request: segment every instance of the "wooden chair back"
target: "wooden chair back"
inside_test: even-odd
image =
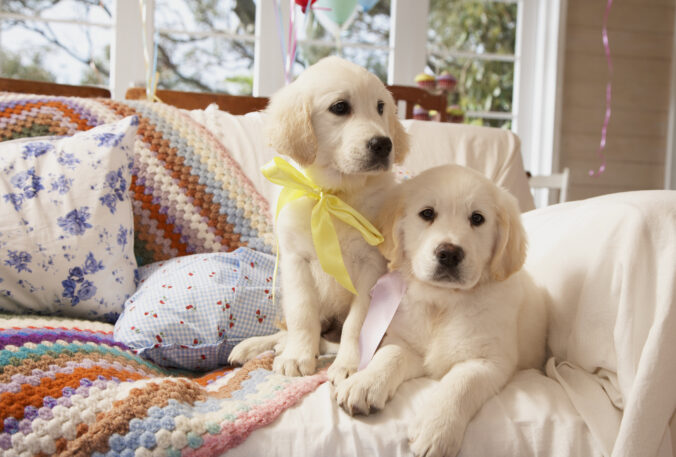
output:
[[[268,97],[238,96],[225,94],[192,92],[169,90],[158,90],[157,95],[165,103],[184,109],[205,109],[210,103],[215,103],[222,109],[236,115],[265,109],[269,101]],[[13,79],[9,78],[0,78],[0,91],[46,95],[65,96],[110,98],[111,94],[108,89],[91,86],[79,86],[37,81]],[[404,101],[406,105],[405,112],[405,119],[413,119],[413,107],[417,104],[428,110],[436,110],[439,114],[441,122],[446,120],[446,94],[433,94],[421,88],[412,86],[390,85],[388,88],[397,102]],[[144,88],[129,88],[124,97],[129,100],[144,100],[146,96]]]
[[[204,109],[212,103],[216,103],[220,109],[236,115],[263,110],[267,105],[269,99],[265,97],[243,96],[237,96],[225,94],[192,92],[169,90],[157,90],[156,95],[163,102],[176,107],[189,110],[198,109]],[[145,88],[131,88],[126,91],[125,99],[132,100],[142,100],[146,99],[146,95]]]
[[[203,109],[212,103],[216,103],[220,109],[237,115],[265,109],[269,101],[268,97],[238,96],[225,94],[192,92],[168,90],[157,90],[157,96],[165,103],[184,109]],[[413,107],[417,104],[428,110],[437,110],[442,122],[446,120],[446,107],[447,103],[445,94],[433,94],[421,88],[412,86],[390,85],[388,88],[397,102],[403,100],[406,104],[405,115],[406,120],[413,118]],[[132,100],[142,100],[146,98],[145,88],[129,88],[124,98]]]
[[[390,90],[396,102],[404,100],[406,104],[405,113],[405,118],[409,119],[413,118],[413,109],[416,104],[428,110],[436,110],[439,114],[439,120],[442,122],[446,121],[447,96],[444,92],[438,94],[432,93],[424,89],[415,86],[389,85],[386,87]]]
[[[111,94],[108,89],[91,86],[80,86],[60,84],[48,82],[25,80],[6,78],[0,78],[0,91],[20,93],[60,96],[69,96],[89,98],[110,98]]]

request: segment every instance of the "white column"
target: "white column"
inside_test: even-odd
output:
[[[676,22],[674,28],[674,32],[672,52],[671,83],[669,110],[667,128],[667,142],[665,154],[665,168],[664,189],[676,190]]]
[[[567,0],[522,0],[519,5],[516,51],[517,60],[515,66],[513,108],[515,116],[512,129],[521,138],[522,154],[525,168],[535,174],[550,174],[559,170],[559,143],[562,75],[565,38],[565,19],[567,7]]]
[[[278,22],[274,4],[276,0],[258,0],[256,6],[254,69],[253,96],[270,96],[277,90],[285,85],[284,67],[282,49],[279,39]],[[290,9],[290,2],[286,0],[279,0],[281,20],[282,34],[287,40]]]
[[[415,85],[414,79],[417,74],[423,72],[426,66],[427,50],[427,39],[429,4],[429,0],[392,0],[391,5],[390,50],[388,66],[388,84]]]
[[[123,99],[127,89],[133,86],[146,87],[146,61],[144,57],[143,34],[145,30],[148,64],[152,66],[153,41],[154,33],[154,0],[144,0],[145,29],[143,25],[141,6],[139,0],[116,0],[113,21],[114,26],[111,53],[110,88],[113,99]]]

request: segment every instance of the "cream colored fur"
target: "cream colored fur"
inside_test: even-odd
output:
[[[431,169],[402,184],[382,213],[383,232],[388,242],[381,247],[392,267],[403,274],[408,288],[382,343],[369,365],[338,385],[335,391],[338,403],[350,414],[366,413],[383,408],[404,380],[424,376],[440,380],[439,384],[420,405],[409,429],[410,449],[418,456],[455,456],[459,450],[467,424],[486,401],[501,390],[518,367],[540,367],[543,361],[546,319],[541,292],[522,268],[526,253],[526,239],[516,199],[478,173],[463,167],[450,165]],[[465,254],[450,277],[438,278],[440,261],[435,251],[439,245],[460,246]],[[432,208],[436,215],[432,221],[425,221],[419,214],[425,208]],[[480,213],[485,221],[479,225],[469,223],[473,213]]]
[[[408,137],[397,117],[395,102],[381,81],[363,68],[334,56],[322,60],[302,73],[297,80],[274,95],[268,105],[270,145],[280,153],[294,159],[318,185],[338,196],[370,220],[374,221],[394,183],[390,170],[393,162],[402,162],[408,151]],[[246,340],[233,349],[229,360],[234,363],[241,363],[268,349],[278,350],[273,366],[276,372],[292,376],[312,374],[315,370],[323,324],[335,321],[342,323],[341,341],[336,358],[329,370],[329,377],[335,384],[356,371],[359,361],[358,338],[370,301],[369,292],[375,282],[386,270],[385,260],[376,248],[367,244],[356,230],[334,219],[344,262],[358,293],[356,297],[323,271],[318,261],[310,232],[310,218],[315,199],[303,198],[287,204],[279,214],[276,227],[279,244],[283,311],[288,330],[274,335]],[[370,139],[387,136],[392,144],[391,153],[374,167],[374,152],[367,147]],[[338,115],[329,110],[342,100],[350,105],[349,115]],[[382,102],[382,114],[377,108]]]

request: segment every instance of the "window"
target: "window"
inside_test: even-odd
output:
[[[0,3],[0,72],[3,77],[40,80],[71,84],[85,84],[107,86],[109,79],[113,0],[64,0],[57,2],[36,0],[32,1],[21,1],[5,0]]]
[[[255,4],[253,0],[236,1],[232,0],[156,0],[154,17],[158,54],[159,88],[208,92],[224,92],[241,95],[252,94],[253,78],[255,11]]]
[[[348,16],[347,11],[339,19],[346,19],[341,25],[326,14],[324,4],[320,1],[315,4],[314,8],[303,14],[300,7],[296,4],[297,30],[297,36],[299,47],[293,72],[297,74],[304,68],[329,55],[339,55],[368,69],[380,77],[382,81],[387,81],[387,74],[389,47],[390,12],[390,0],[381,0],[376,3],[366,12],[355,0],[354,8]]]
[[[512,123],[514,76],[518,6],[516,1],[448,0],[430,0],[427,71],[437,75],[447,71],[457,78],[456,90],[449,95],[449,105],[458,105],[465,113],[465,121],[474,124],[510,128]]]
[[[336,53],[362,65],[392,84],[414,84],[415,75],[425,70],[437,74],[447,70],[458,78],[457,89],[449,101],[465,110],[465,122],[513,129],[521,138],[525,167],[537,174],[547,174],[556,168],[556,126],[558,61],[563,0],[317,0],[315,8],[323,4],[354,5],[349,23],[339,34],[315,12],[304,15],[296,8],[299,46],[293,69],[294,75],[323,56]],[[288,18],[290,1],[281,0],[0,0],[0,56],[2,76],[56,81],[60,83],[110,85],[114,97],[121,98],[130,84],[144,84],[147,76],[142,41],[141,2],[150,18],[146,25],[146,48],[151,55],[154,42],[158,48],[159,88],[269,96],[284,84],[284,70],[280,47],[278,9]],[[361,6],[368,3],[371,8],[366,13]]]

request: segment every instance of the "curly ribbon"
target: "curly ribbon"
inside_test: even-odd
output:
[[[274,0],[273,4],[274,8],[278,36],[281,49],[285,80],[287,85],[293,80],[292,68],[296,58],[298,44],[297,35],[297,14],[295,6],[297,3],[301,8],[302,13],[305,14],[305,20],[303,27],[307,27],[309,14],[306,14],[309,10],[325,10],[329,9],[312,5],[318,0],[314,0],[303,3],[296,0],[290,0],[288,36],[285,41],[283,30],[280,3],[282,0]]]
[[[589,170],[589,176],[598,176],[604,172],[606,168],[606,160],[603,152],[606,146],[607,135],[607,131],[611,116],[612,86],[613,69],[610,51],[607,26],[608,22],[608,17],[612,6],[613,0],[608,0],[607,3],[603,20],[602,37],[607,65],[609,73],[609,78],[606,87],[606,105],[604,121],[602,127],[600,145],[598,151],[598,155],[601,163],[597,171]]]
[[[158,44],[159,38],[157,34],[154,35],[154,43],[152,68],[150,62],[150,57],[148,52],[147,39],[147,29],[146,4],[145,0],[139,0],[140,11],[142,26],[142,43],[144,55],[144,59],[146,74],[146,97],[148,101],[152,101],[163,102],[156,94],[159,77],[159,73],[157,69]]]
[[[338,197],[323,190],[308,177],[289,163],[280,157],[276,157],[262,168],[263,175],[270,181],[283,187],[278,199],[276,217],[285,205],[300,198],[306,197],[318,200],[313,208],[311,216],[311,230],[314,247],[323,270],[336,279],[341,286],[357,296],[357,292],[345,267],[337,234],[332,221],[332,215],[360,232],[365,241],[372,246],[382,243],[384,239],[381,233],[365,218],[357,211]]]
[[[289,21],[288,36],[286,40],[284,38],[282,23],[282,17],[280,9],[280,0],[275,0],[273,3],[276,20],[277,28],[282,55],[285,80],[286,84],[290,83],[292,79],[292,68],[295,58],[297,46],[296,29],[296,21],[295,2],[294,0],[290,0]]]

